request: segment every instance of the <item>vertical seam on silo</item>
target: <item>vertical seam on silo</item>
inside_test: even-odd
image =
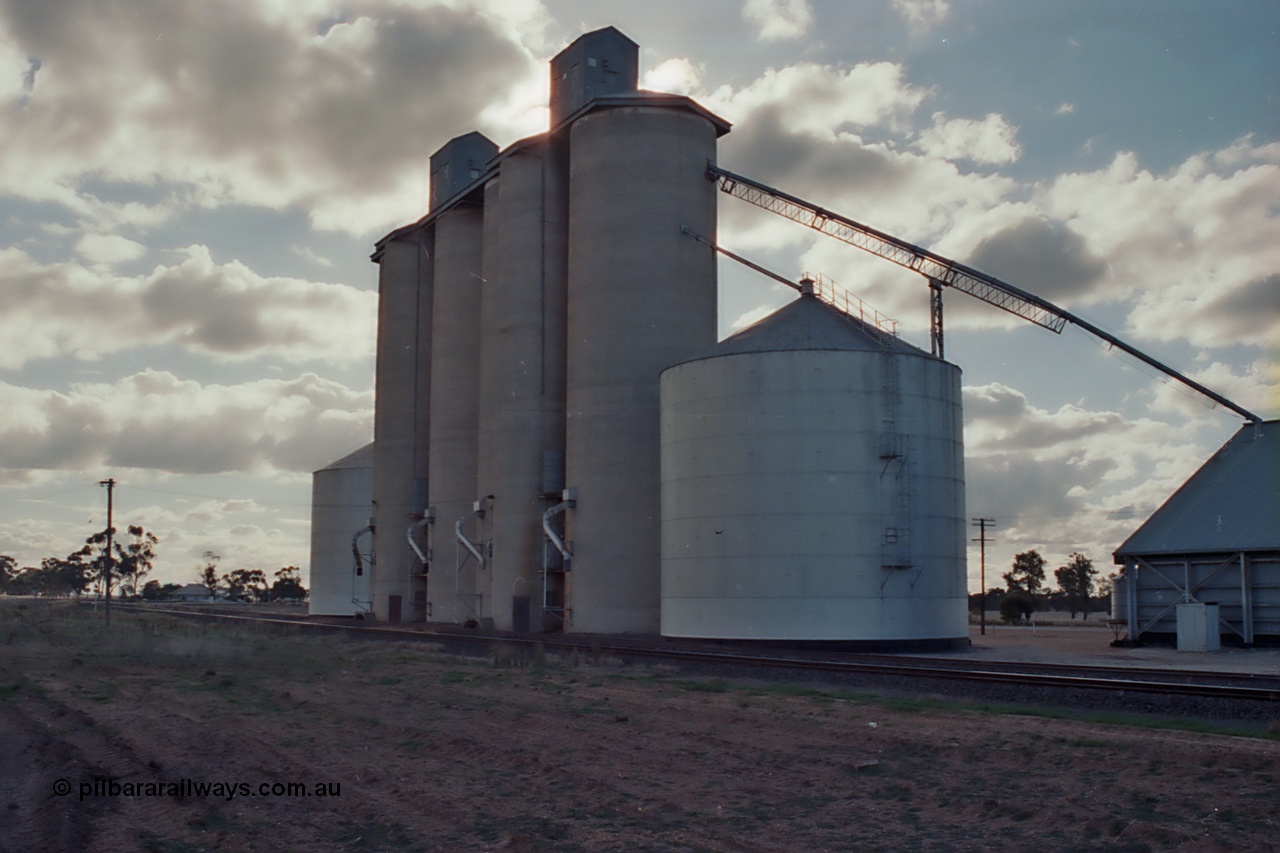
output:
[[[418,470],[419,440],[418,432],[419,418],[420,359],[419,352],[421,344],[421,309],[422,291],[421,260],[426,250],[425,243],[421,242],[421,232],[417,232],[414,242],[418,245],[415,253],[414,303],[415,311],[414,317],[413,354],[413,398],[412,417],[414,441],[413,440],[412,471],[415,475]]]
[[[540,190],[539,194],[541,239],[539,247],[540,251],[540,336],[541,340],[540,351],[540,394],[545,396],[547,391],[546,363],[547,333],[546,271],[547,253],[546,184],[547,156],[550,152],[549,139],[543,153],[539,155],[540,165]]]

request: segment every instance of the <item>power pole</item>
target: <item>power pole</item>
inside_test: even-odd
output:
[[[110,623],[111,583],[113,559],[113,490],[116,483],[112,477],[104,481],[100,481],[99,485],[107,488],[107,514],[106,551],[104,569],[104,600],[105,626],[109,629]]]
[[[981,517],[972,520],[972,525],[979,528],[980,534],[978,538],[970,541],[980,542],[981,585],[979,602],[980,618],[980,633],[985,636],[985,600],[986,596],[985,575],[985,547],[988,542],[993,541],[988,539],[986,535],[988,528],[994,527],[995,519]]]

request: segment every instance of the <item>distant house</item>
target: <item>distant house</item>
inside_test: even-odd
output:
[[[1220,622],[1216,630],[1246,646],[1259,641],[1280,642],[1280,475],[1280,420],[1245,425],[1114,552],[1114,561],[1124,567],[1117,581],[1114,618],[1126,622],[1131,640],[1150,635],[1172,636],[1177,632],[1176,611],[1179,604],[1217,605]]]
[[[214,600],[214,596],[207,587],[201,584],[193,583],[181,587],[170,594],[170,598],[174,600],[188,602],[210,602]]]

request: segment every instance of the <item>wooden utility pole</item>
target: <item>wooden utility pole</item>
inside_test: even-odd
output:
[[[113,491],[115,483],[113,478],[106,479],[98,484],[107,488],[107,521],[105,562],[103,568],[105,625],[109,630],[110,624],[111,584],[113,561],[113,537],[114,533],[113,520]]]
[[[980,543],[980,557],[981,585],[979,601],[980,619],[980,634],[985,635],[985,600],[986,596],[985,575],[985,546],[990,540],[986,537],[987,528],[995,526],[995,519],[985,518],[976,518],[972,520],[972,525],[979,528],[980,534],[977,539],[972,540]]]

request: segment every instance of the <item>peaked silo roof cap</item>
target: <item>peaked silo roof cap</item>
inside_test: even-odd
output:
[[[852,317],[810,294],[803,295],[769,315],[720,342],[711,349],[690,360],[746,353],[806,350],[887,352],[932,357],[926,352],[891,335]]]

